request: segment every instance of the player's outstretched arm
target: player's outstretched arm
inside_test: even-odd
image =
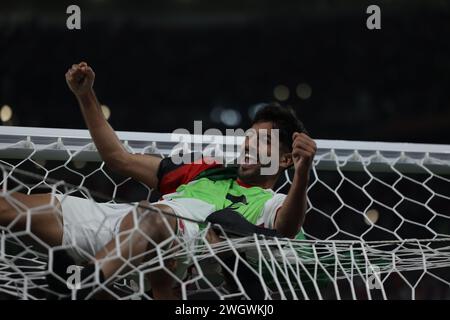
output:
[[[109,168],[123,175],[131,177],[144,183],[151,188],[157,188],[158,183],[157,172],[161,159],[157,157],[146,155],[131,154],[125,149],[112,128],[103,115],[101,108],[93,89],[95,74],[91,67],[85,61],[74,65],[66,72],[66,81],[69,87],[76,97],[79,103],[84,118],[93,140],[103,160]]]
[[[275,229],[286,237],[294,237],[299,232],[304,221],[307,205],[307,198],[306,193],[309,180],[309,172],[311,168],[313,159],[317,150],[316,143],[309,136],[304,133],[294,133],[293,138],[293,149],[292,154],[295,170],[293,181],[287,196],[278,212],[274,225]]]

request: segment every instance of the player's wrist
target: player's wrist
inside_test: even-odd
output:
[[[93,98],[94,97],[94,93],[92,88],[89,88],[89,89],[81,91],[75,91],[74,93],[77,99],[82,103],[87,102]]]
[[[302,165],[295,167],[294,178],[294,180],[307,181],[305,182],[309,181],[310,171],[310,166]]]

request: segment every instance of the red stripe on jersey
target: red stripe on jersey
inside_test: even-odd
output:
[[[242,181],[240,178],[237,178],[236,182],[241,186],[245,188],[250,188],[254,186],[252,185],[251,185]]]
[[[178,167],[163,175],[162,179],[159,183],[159,190],[162,194],[166,194],[170,193],[175,192],[178,187],[183,184],[186,184],[194,180],[199,174],[208,169],[215,168],[221,166],[221,164],[214,163],[212,164],[203,163],[197,163],[185,164]]]

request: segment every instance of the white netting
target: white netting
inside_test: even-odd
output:
[[[207,227],[187,243],[180,240],[171,231],[171,236],[160,244],[148,238],[137,221],[149,214],[162,214],[154,209],[133,209],[136,224],[116,241],[126,246],[137,234],[155,246],[141,254],[119,257],[115,251],[96,264],[120,258],[124,266],[115,272],[107,282],[98,283],[87,298],[102,292],[116,299],[151,299],[147,276],[156,270],[164,270],[172,275],[176,290],[182,299],[211,298],[234,299],[258,297],[276,299],[417,299],[450,298],[450,150],[449,146],[417,145],[324,141],[320,140],[308,191],[308,208],[304,230],[306,238],[293,240],[252,236],[243,237],[225,236],[220,243],[210,244]],[[111,173],[100,161],[86,131],[15,128],[2,128],[0,135],[0,157],[2,176],[0,199],[0,214],[15,212],[16,218],[0,225],[0,297],[11,298],[45,299],[49,291],[45,277],[53,272],[47,262],[59,249],[71,247],[70,243],[49,246],[37,234],[43,231],[33,229],[33,222],[51,211],[54,216],[61,215],[61,208],[55,206],[55,195],[69,195],[88,199],[93,206],[98,202],[157,200],[145,185]],[[118,133],[131,152],[148,153],[166,156],[173,145],[165,135],[157,134]],[[52,202],[38,207],[27,207],[17,199],[15,191],[25,194],[53,193]],[[108,223],[107,214],[97,225],[99,230],[91,231],[87,246],[94,246]],[[291,172],[287,172],[276,188],[282,193],[288,190]],[[93,254],[84,248],[77,249],[92,259]],[[175,267],[170,263],[174,258],[178,261]]]

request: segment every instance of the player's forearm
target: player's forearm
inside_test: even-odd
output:
[[[297,174],[296,172],[292,184],[288,194],[282,206],[278,211],[275,222],[275,229],[284,236],[290,238],[294,237],[300,230],[300,229],[303,224],[307,207],[307,197],[306,192],[309,178],[309,174]]]
[[[120,166],[121,159],[127,152],[121,143],[116,134],[104,116],[95,94],[93,90],[89,90],[87,93],[76,96],[79,103],[86,124],[90,132],[92,138],[103,160],[110,166],[119,168]]]

